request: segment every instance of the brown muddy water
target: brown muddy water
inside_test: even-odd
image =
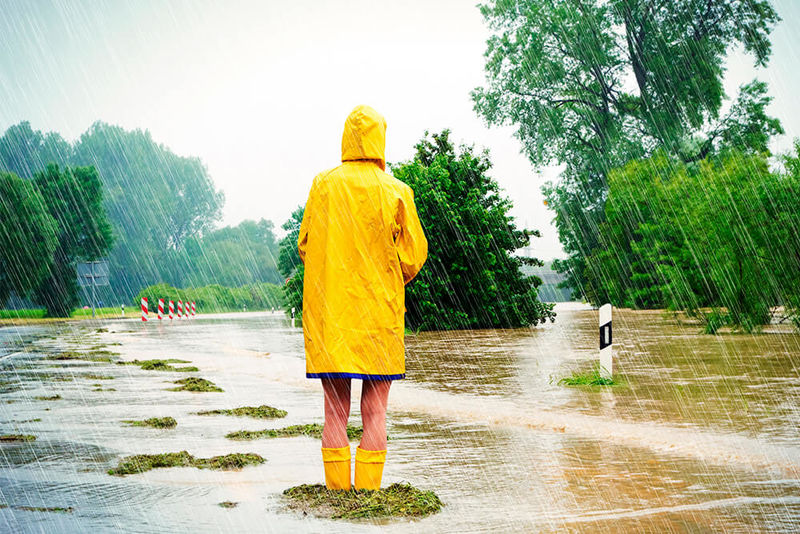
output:
[[[281,314],[259,313],[212,316],[177,322],[100,321],[0,329],[0,433],[36,434],[34,442],[0,443],[0,532],[366,532],[380,529],[392,532],[788,532],[800,529],[800,335],[777,327],[761,335],[701,335],[697,326],[682,326],[656,312],[615,312],[615,364],[623,385],[609,388],[571,388],[558,385],[559,378],[589,369],[597,354],[597,311],[573,304],[561,304],[556,323],[530,329],[424,333],[408,338],[408,379],[392,385],[388,430],[391,437],[383,484],[402,480],[438,493],[446,505],[440,513],[422,520],[325,521],[286,511],[280,492],[293,485],[323,481],[318,439],[299,437],[239,442],[225,439],[225,433],[323,421],[319,381],[305,380],[301,332]],[[177,358],[189,360],[225,393],[166,392],[181,375],[105,363],[46,360],[45,356],[60,349],[79,349],[106,343],[124,359]],[[184,450],[201,457],[234,452],[255,452],[268,460],[235,473],[172,467],[120,478],[105,473],[124,455]],[[195,411],[262,404],[288,410],[287,418],[271,420],[195,415]],[[127,427],[120,420],[172,416],[179,422],[175,429]],[[25,507],[72,507],[72,512],[32,511]],[[217,506],[222,500],[240,503],[233,510]],[[353,422],[358,422],[357,393],[353,403]],[[97,380],[88,374],[115,376],[114,380]],[[58,394],[61,399],[49,401],[35,399]]]

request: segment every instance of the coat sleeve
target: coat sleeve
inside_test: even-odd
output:
[[[395,243],[405,284],[409,283],[420,271],[427,258],[428,243],[419,220],[413,197],[413,191],[409,188],[405,188],[401,196],[396,220],[399,230],[395,238]]]
[[[305,259],[308,240],[308,233],[316,202],[317,188],[317,178],[315,178],[312,184],[308,199],[304,209],[304,213],[299,232],[298,241],[297,243],[298,251],[301,261],[305,264]]]

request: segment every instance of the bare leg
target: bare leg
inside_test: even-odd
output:
[[[349,378],[338,378],[334,379],[321,379],[324,392],[324,406],[325,422],[322,435],[322,448],[338,448],[350,446],[346,430],[350,409],[350,402],[351,382]]]
[[[363,450],[374,451],[381,451],[386,450],[386,416],[388,397],[391,381],[375,380],[364,380],[362,389],[361,404],[362,421],[364,430],[360,446]]]

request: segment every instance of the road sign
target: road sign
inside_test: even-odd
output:
[[[109,266],[108,261],[103,260],[88,262],[82,262],[77,264],[77,274],[78,282],[81,287],[92,287],[91,299],[92,309],[92,317],[95,317],[96,287],[109,285]]]

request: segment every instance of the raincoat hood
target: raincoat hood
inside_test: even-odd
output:
[[[385,142],[386,122],[383,116],[369,106],[358,105],[350,114],[346,120],[342,140],[342,161],[365,160],[374,160],[379,161],[380,169],[385,170]]]

